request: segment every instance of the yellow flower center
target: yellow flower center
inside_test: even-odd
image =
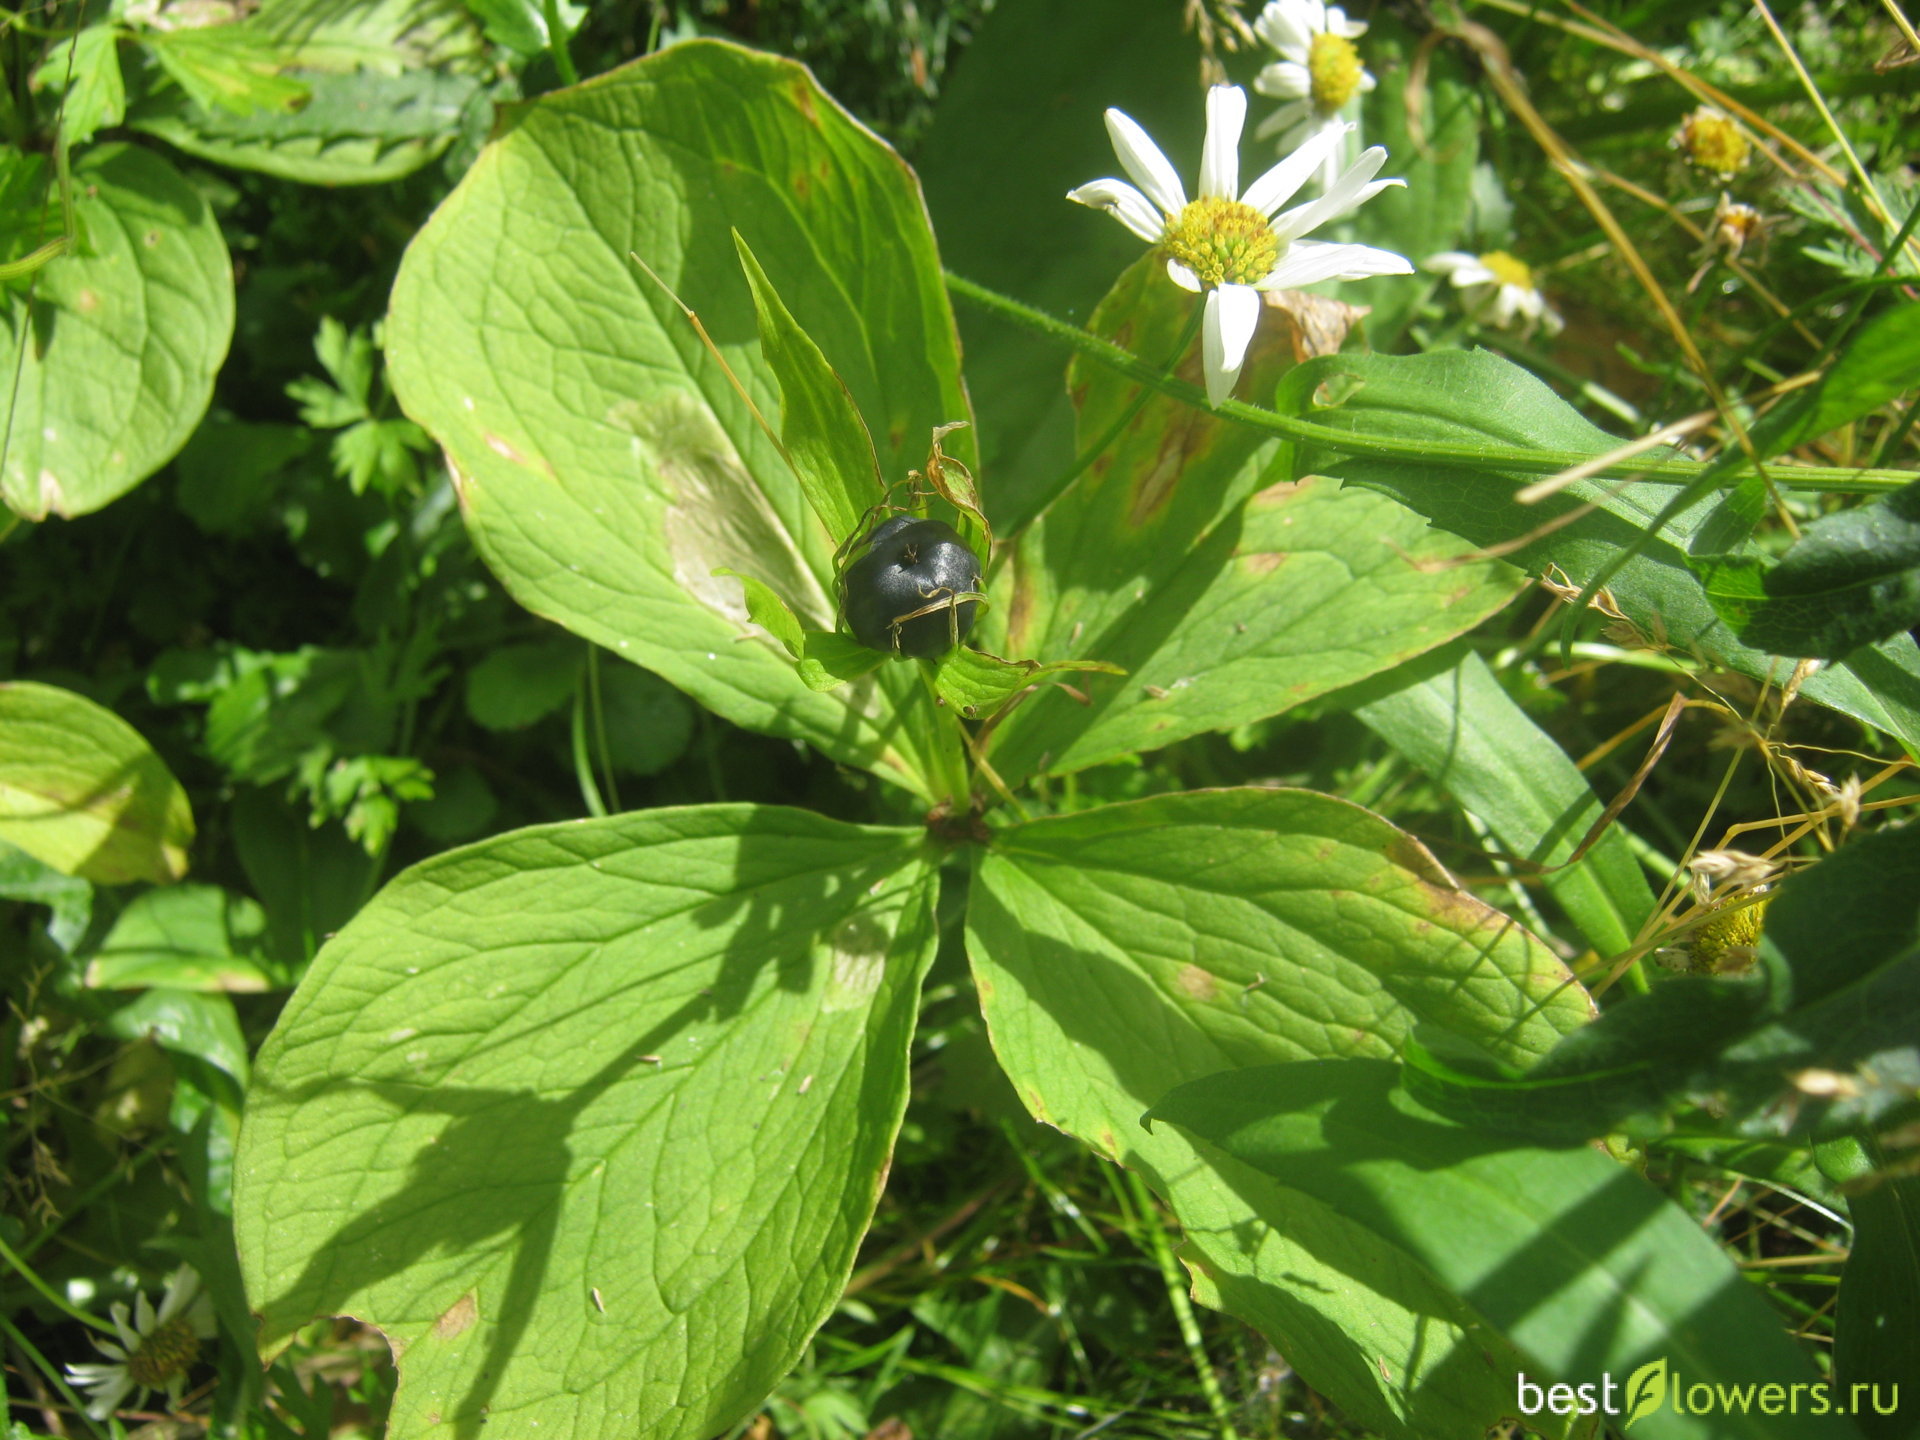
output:
[[[1338,112],[1353,98],[1361,83],[1363,67],[1354,45],[1345,37],[1326,32],[1313,34],[1310,44],[1308,66],[1313,104],[1323,113]]]
[[[1498,283],[1528,290],[1535,288],[1532,272],[1528,265],[1505,251],[1495,251],[1478,256],[1480,263],[1493,274]]]
[[[139,1346],[128,1359],[127,1372],[136,1383],[149,1389],[164,1390],[178,1377],[182,1377],[198,1357],[201,1345],[185,1315],[178,1315],[158,1326],[143,1338]]]
[[[1721,176],[1732,176],[1745,166],[1751,146],[1732,118],[1721,113],[1703,108],[1688,117],[1683,125],[1680,136],[1681,147],[1689,160],[1700,168]]]
[[[1724,910],[1709,919],[1693,932],[1688,948],[1691,970],[1695,973],[1713,974],[1736,973],[1752,965],[1755,957],[1754,950],[1762,930],[1769,898],[1735,909]]]
[[[1270,275],[1280,256],[1281,244],[1263,213],[1239,201],[1205,197],[1190,202],[1167,226],[1161,242],[1167,255],[1191,271],[1204,287],[1225,284],[1254,284]]]

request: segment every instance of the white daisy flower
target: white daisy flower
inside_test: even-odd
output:
[[[1111,213],[1140,238],[1161,245],[1172,281],[1205,297],[1203,359],[1209,400],[1216,405],[1232,393],[1262,309],[1261,291],[1413,271],[1405,257],[1368,246],[1310,241],[1300,238],[1321,225],[1344,216],[1400,179],[1374,180],[1387,155],[1383,147],[1368,149],[1320,198],[1279,213],[1350,127],[1322,132],[1239,192],[1238,148],[1248,102],[1239,86],[1216,86],[1209,89],[1198,198],[1190,202],[1172,165],[1138,123],[1114,108],[1104,114],[1119,161],[1135,184],[1106,177],[1075,188],[1066,198]]]
[[[1282,154],[1295,151],[1315,135],[1343,125],[1342,115],[1360,95],[1374,90],[1377,81],[1363,68],[1353,41],[1367,30],[1366,22],[1347,20],[1342,7],[1325,5],[1324,0],[1270,0],[1254,23],[1254,32],[1283,58],[1263,68],[1252,82],[1257,93],[1286,101],[1256,129],[1256,139],[1279,134]],[[1326,154],[1320,177],[1323,188],[1330,188],[1337,178],[1343,158],[1337,145]]]
[[[1536,284],[1531,268],[1504,250],[1476,255],[1460,252],[1442,252],[1422,262],[1423,269],[1451,276],[1452,285],[1461,290],[1466,310],[1474,317],[1507,329],[1519,321],[1523,338],[1541,324],[1550,336],[1564,328],[1562,318],[1550,307]]]
[[[67,1368],[68,1381],[91,1392],[85,1409],[93,1419],[104,1421],[133,1397],[139,1404],[151,1390],[161,1390],[177,1405],[189,1370],[199,1355],[200,1341],[213,1333],[211,1314],[199,1295],[199,1279],[191,1267],[183,1264],[174,1274],[157,1309],[137,1290],[133,1316],[124,1302],[113,1303],[111,1313],[120,1344],[96,1339],[95,1345],[112,1363],[71,1364]]]

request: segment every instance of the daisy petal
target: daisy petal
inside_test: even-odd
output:
[[[1245,92],[1239,86],[1217,85],[1209,88],[1206,101],[1206,132],[1203,146],[1199,191],[1202,197],[1234,200],[1238,198],[1238,152],[1247,106]]]
[[[1253,28],[1262,41],[1288,58],[1304,63],[1308,56],[1313,33],[1296,12],[1295,8],[1281,0],[1272,0],[1255,21]]]
[[[1250,185],[1241,200],[1269,218],[1295,194],[1329,154],[1337,149],[1352,126],[1336,121],[1322,129]]]
[[[1105,112],[1106,124],[1117,156],[1129,176],[1152,203],[1168,216],[1177,215],[1186,205],[1186,194],[1177,173],[1162,151],[1136,122],[1119,110],[1110,108]]]
[[[1279,216],[1274,223],[1274,231],[1283,240],[1291,240],[1347,213],[1361,203],[1361,196],[1385,162],[1387,153],[1383,147],[1376,146],[1368,149],[1317,199]]]
[[[1297,148],[1315,128],[1316,112],[1310,101],[1304,99],[1283,104],[1256,127],[1255,140],[1265,140],[1280,132],[1286,132],[1280,143],[1280,149],[1285,153]]]
[[[1168,259],[1166,263],[1169,278],[1177,285],[1193,293],[1199,293],[1203,288],[1198,278],[1191,269],[1172,259]]]
[[[1304,100],[1310,97],[1312,88],[1311,74],[1305,65],[1290,60],[1267,64],[1254,78],[1253,87],[1256,92],[1271,98],[1290,100]],[[1256,139],[1267,133],[1272,122],[1269,118],[1256,133]]]
[[[1257,290],[1244,285],[1222,285],[1207,293],[1203,329],[1203,362],[1209,401],[1216,406],[1229,396],[1237,381],[1263,305]]]
[[[1259,286],[1264,290],[1299,287],[1329,280],[1357,280],[1374,276],[1413,273],[1413,265],[1403,257],[1385,250],[1363,245],[1298,241],[1293,243],[1274,270]]]
[[[1463,267],[1479,265],[1478,256],[1464,252],[1439,252],[1422,261],[1421,268],[1436,273],[1447,274]]]
[[[1165,229],[1165,220],[1148,199],[1138,190],[1122,181],[1108,178],[1089,182],[1068,193],[1067,199],[1111,214],[1138,237],[1151,243],[1158,243]]]

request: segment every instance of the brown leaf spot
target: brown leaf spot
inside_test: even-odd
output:
[[[143,243],[149,248],[156,247],[160,242],[161,236],[159,230],[150,230],[143,235]]]
[[[1181,966],[1175,977],[1176,984],[1183,993],[1194,1000],[1210,1002],[1216,998],[1218,989],[1217,981],[1212,974],[1196,965],[1189,963]]]
[[[818,127],[819,120],[810,85],[805,76],[794,79],[791,89],[796,105],[807,122]]]
[[[1262,552],[1239,556],[1243,567],[1252,576],[1263,576],[1271,573],[1279,568],[1291,558],[1291,552]]]
[[[811,185],[811,179],[805,171],[799,171],[793,176],[792,185],[797,197],[803,202],[809,197]]]
[[[1098,1134],[1097,1143],[1106,1155],[1110,1158],[1117,1161],[1120,1155],[1120,1149],[1114,1132],[1109,1128],[1103,1127]]]
[[[76,308],[82,313],[90,313],[98,309],[100,304],[98,294],[90,288],[83,287],[78,292],[76,298]]]
[[[1156,454],[1135,480],[1128,517],[1129,527],[1142,528],[1161,511],[1172,497],[1180,477],[1193,462],[1209,448],[1219,430],[1219,423],[1210,416],[1190,407],[1180,407],[1168,420]]]
[[[436,1338],[444,1340],[456,1338],[472,1328],[478,1317],[477,1299],[472,1291],[464,1294],[435,1321],[433,1331]]]
[[[1256,493],[1248,503],[1253,507],[1263,509],[1279,508],[1300,499],[1313,483],[1312,476],[1300,480],[1279,482]]]

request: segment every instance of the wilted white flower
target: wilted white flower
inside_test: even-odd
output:
[[[1119,160],[1134,184],[1110,178],[1092,181],[1070,192],[1068,199],[1111,213],[1140,238],[1161,245],[1172,281],[1206,297],[1203,321],[1203,358],[1209,401],[1217,404],[1231,394],[1262,309],[1261,291],[1413,271],[1405,257],[1365,245],[1307,241],[1301,236],[1343,216],[1400,179],[1374,180],[1387,155],[1383,147],[1368,149],[1320,198],[1279,213],[1350,127],[1321,132],[1239,192],[1238,147],[1246,112],[1246,97],[1238,86],[1216,86],[1209,89],[1198,198],[1190,202],[1174,167],[1141,127],[1118,109],[1106,110],[1106,123]]]
[[[94,1420],[105,1420],[133,1396],[141,1402],[149,1391],[162,1390],[177,1405],[190,1368],[198,1356],[201,1339],[213,1334],[210,1313],[200,1300],[198,1276],[184,1263],[173,1275],[157,1310],[142,1292],[136,1292],[134,1312],[130,1318],[125,1302],[114,1302],[110,1311],[120,1344],[97,1339],[94,1344],[112,1363],[71,1364],[66,1368],[69,1381],[91,1392],[85,1409]]]
[[[1479,255],[1448,251],[1430,257],[1422,263],[1427,270],[1450,275],[1453,285],[1461,290],[1469,314],[1505,328],[1518,321],[1523,335],[1530,334],[1538,323],[1550,334],[1556,334],[1564,327],[1561,317],[1549,306],[1536,284],[1531,268],[1507,252],[1495,251]]]
[[[1287,101],[1260,125],[1255,138],[1280,134],[1280,151],[1290,153],[1319,133],[1342,126],[1342,114],[1357,97],[1374,89],[1376,81],[1363,67],[1353,41],[1366,32],[1367,23],[1347,19],[1342,7],[1325,5],[1322,0],[1270,0],[1254,23],[1255,33],[1283,57],[1260,70],[1252,85],[1259,94]],[[1321,185],[1330,188],[1338,176],[1342,157],[1338,145],[1328,151],[1321,168]]]

